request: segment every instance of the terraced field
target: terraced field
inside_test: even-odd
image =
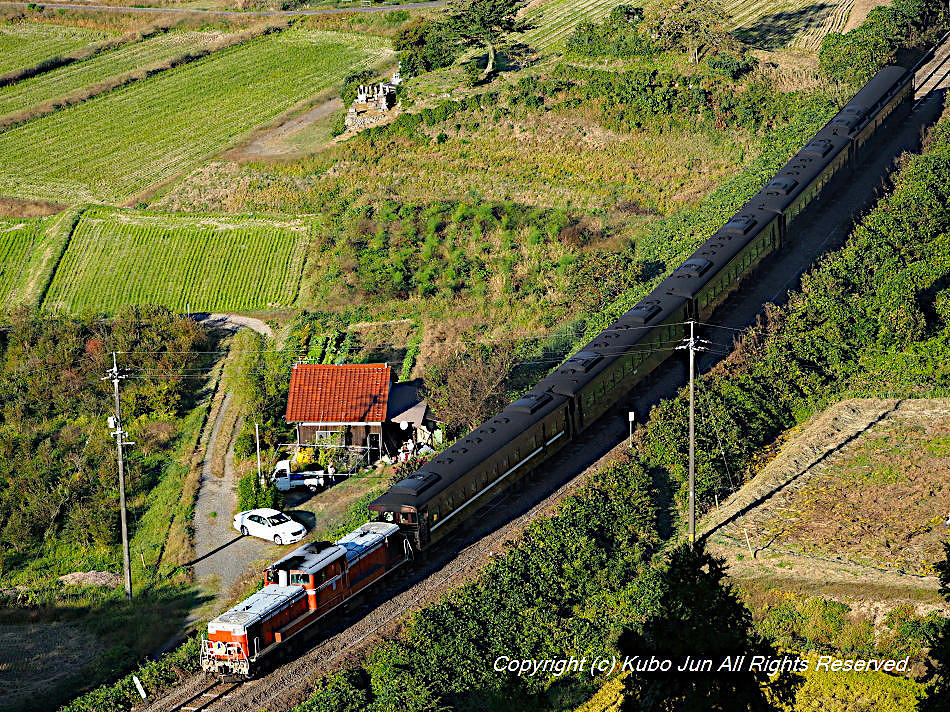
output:
[[[732,19],[732,28],[743,32],[743,37],[752,44],[767,49],[776,49],[780,47],[793,47],[803,49],[817,49],[825,34],[843,30],[855,0],[730,0],[726,0],[726,9]],[[613,8],[628,3],[624,0],[550,0],[529,13],[538,25],[520,38],[530,46],[543,51],[551,50],[569,37],[575,27],[582,22],[597,22],[603,20]]]
[[[306,224],[262,218],[189,216],[94,208],[84,212],[76,226],[43,303],[43,308],[79,312],[88,310],[109,312],[124,304],[137,303],[157,304],[184,311],[252,310],[290,306],[296,297],[308,235]]]
[[[59,259],[75,217],[75,212],[67,211],[55,217],[14,220],[0,220],[0,308],[24,304],[35,306],[39,300]]]
[[[203,48],[222,37],[222,33],[189,31],[164,34],[109,51],[85,61],[74,63],[20,82],[0,88],[0,116],[29,108],[50,100],[55,99],[133,70],[150,66],[190,50]]]
[[[726,9],[732,19],[732,26],[745,41],[762,49],[794,48],[815,51],[820,45],[822,39],[827,33],[843,31],[855,0],[744,0],[727,0]]]
[[[196,166],[203,159],[235,142],[239,137],[340,80],[342,76],[385,59],[391,52],[383,38],[352,34],[301,29],[292,29],[224,49],[200,60],[157,75],[0,133],[0,193],[9,197],[72,203],[84,201],[119,203],[129,200],[149,187]]]
[[[598,22],[604,19],[614,7],[630,3],[625,0],[551,0],[528,14],[538,26],[521,36],[520,40],[541,51],[547,51],[568,38],[576,26],[583,22]]]
[[[86,44],[109,37],[107,33],[84,28],[36,23],[18,23],[12,24],[0,25],[0,76],[78,48]]]

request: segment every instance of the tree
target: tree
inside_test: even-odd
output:
[[[395,40],[394,47],[399,53],[401,75],[408,77],[415,76],[432,70],[451,65],[455,59],[458,48],[456,44],[447,34],[445,29],[440,23],[429,20],[420,20],[403,29]]]
[[[521,33],[531,28],[531,22],[517,17],[519,10],[526,5],[528,0],[462,0],[459,4],[455,5],[443,24],[447,35],[463,46],[469,47],[476,46],[484,47],[488,53],[488,62],[482,76],[482,80],[491,76],[495,69],[496,53],[504,45],[511,34]]]
[[[680,49],[687,51],[693,63],[697,63],[707,51],[718,52],[736,43],[726,29],[728,17],[721,0],[661,0],[647,9],[640,29],[644,36],[651,37],[658,46],[664,49]]]
[[[625,693],[621,712],[723,711],[736,712],[773,709],[773,700],[791,701],[794,690],[793,677],[785,672],[770,682],[769,673],[749,670],[747,663],[740,671],[716,671],[725,656],[746,655],[746,664],[753,655],[776,656],[776,651],[754,631],[749,611],[723,582],[725,576],[724,561],[706,552],[702,544],[685,544],[672,551],[667,569],[661,578],[661,594],[657,612],[646,621],[641,631],[627,630],[617,642],[622,655],[673,660],[670,672],[633,672],[625,678]],[[676,668],[687,657],[713,659],[712,671],[707,672],[677,672]]]
[[[464,428],[472,429],[504,406],[504,382],[510,374],[516,362],[514,347],[509,343],[492,347],[478,344],[460,348],[437,358],[429,368],[425,380],[428,403],[438,419],[456,432]]]

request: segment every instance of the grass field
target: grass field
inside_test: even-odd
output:
[[[19,23],[15,24],[0,25],[0,76],[78,48],[84,45],[108,37],[107,33],[79,27],[32,23]]]
[[[197,217],[90,208],[80,217],[42,305],[47,309],[79,312],[88,310],[108,312],[124,304],[156,304],[183,311],[250,310],[289,306],[296,297],[309,230],[303,223],[244,217]]]
[[[125,202],[153,185],[194,167],[204,158],[236,141],[239,137],[340,80],[346,74],[381,61],[388,52],[385,39],[348,34],[296,29],[258,38],[52,114],[0,133],[0,191],[8,197],[69,202]]]
[[[163,34],[98,55],[85,61],[77,62],[17,83],[0,88],[0,116],[29,108],[60,97],[130,71],[164,61],[190,50],[199,49],[222,37],[220,32],[210,32],[187,31]]]
[[[789,47],[815,51],[820,45],[822,38],[830,32],[842,32],[854,4],[854,0],[754,0],[727,0],[726,9],[732,19],[732,26],[743,40],[758,48],[771,50]]]

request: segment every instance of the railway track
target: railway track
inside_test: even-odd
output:
[[[941,40],[934,50],[925,55],[915,68],[915,101],[914,105],[915,109],[935,94],[937,90],[943,88],[950,73],[950,32],[941,39]]]
[[[168,709],[172,712],[204,712],[217,702],[226,701],[234,690],[241,686],[243,682],[227,682],[215,680],[205,687]]]
[[[685,368],[674,360],[639,390],[636,399],[622,404],[546,465],[543,472],[531,476],[521,485],[499,494],[464,519],[464,525],[446,541],[445,547],[430,553],[428,558],[400,571],[380,589],[367,591],[351,603],[348,610],[311,635],[306,650],[247,683],[208,683],[208,678],[198,675],[144,708],[144,712],[236,712],[288,708],[305,697],[314,679],[360,657],[375,640],[392,637],[402,619],[476,576],[497,555],[534,519],[554,510],[569,492],[585,483],[589,471],[614,449],[622,447],[627,434],[627,408],[644,414],[650,406],[675,392],[685,381]],[[918,146],[922,129],[940,114],[935,102],[915,104],[921,107],[885,143],[854,180],[816,213],[794,248],[778,254],[716,316],[719,325],[741,329],[754,322],[766,302],[782,303],[789,291],[797,287],[797,279],[821,254],[842,244],[849,233],[856,213],[875,200],[897,155]],[[945,88],[950,74],[950,34],[915,72],[924,100]],[[701,371],[709,370],[723,357],[707,354],[698,361]]]

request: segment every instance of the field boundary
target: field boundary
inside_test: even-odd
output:
[[[56,223],[50,229],[49,233],[52,238],[54,233],[62,228],[62,221],[68,220],[69,224],[64,237],[61,242],[61,246],[55,258],[51,267],[47,272],[45,283],[37,295],[36,304],[37,309],[42,309],[42,305],[51,286],[55,275],[70,244],[74,231],[86,208],[81,207],[65,211]]]
[[[19,125],[50,115],[74,105],[99,97],[137,82],[151,78],[171,70],[194,62],[230,47],[264,36],[286,30],[286,25],[269,25],[263,28],[228,35],[220,41],[205,47],[186,51],[169,58],[110,77],[87,87],[81,88],[31,107],[0,117],[0,133]]]

